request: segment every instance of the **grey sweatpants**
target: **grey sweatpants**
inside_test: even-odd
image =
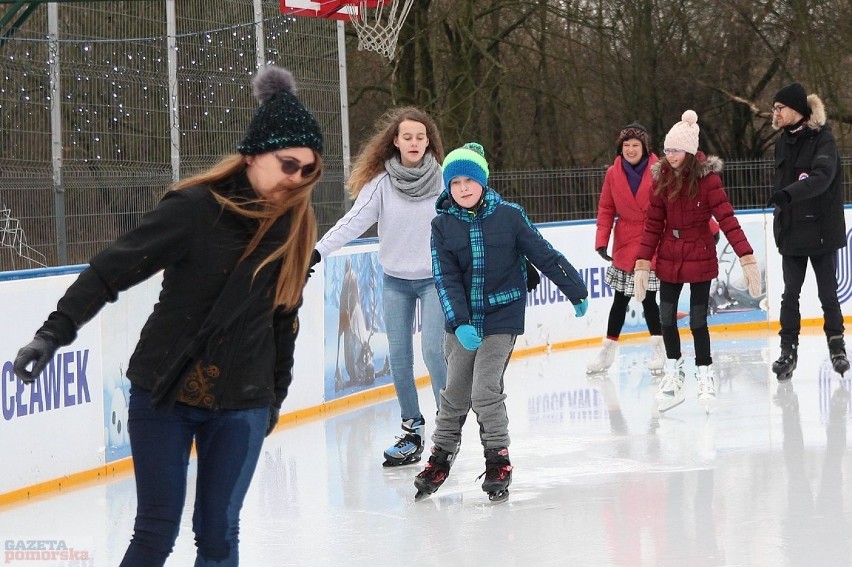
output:
[[[469,351],[463,348],[454,333],[445,333],[444,350],[448,366],[446,387],[441,393],[441,402],[432,439],[435,446],[452,453],[456,453],[461,440],[461,430],[470,409],[476,414],[480,429],[480,438],[484,449],[509,447],[508,418],[505,404],[504,373],[515,343],[516,335],[503,334],[486,336],[477,351]]]

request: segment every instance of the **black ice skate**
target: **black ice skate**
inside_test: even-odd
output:
[[[455,454],[436,447],[432,447],[432,455],[430,456],[425,468],[414,478],[414,484],[417,489],[415,496],[415,501],[418,501],[434,493],[444,482],[448,476]]]
[[[830,357],[834,370],[842,376],[850,369],[850,364],[846,352],[844,339],[842,335],[833,336],[828,339],[828,346],[830,354]]]
[[[486,470],[480,477],[484,475],[485,479],[482,485],[482,490],[488,494],[489,500],[496,503],[506,501],[509,496],[509,492],[508,488],[511,483],[512,477],[512,466],[509,459],[508,449],[504,447],[500,448],[485,449]]]
[[[793,372],[796,368],[797,364],[797,344],[787,345],[782,343],[781,348],[781,353],[778,359],[772,365],[772,370],[777,376],[777,381],[786,381],[791,379]]]

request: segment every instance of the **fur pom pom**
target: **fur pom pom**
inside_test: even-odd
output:
[[[698,119],[697,113],[693,110],[690,109],[685,111],[682,115],[681,120],[686,123],[690,125],[697,123]]]
[[[270,65],[260,69],[256,75],[252,82],[254,95],[260,104],[282,91],[287,91],[294,95],[298,94],[295,80],[291,72],[278,66]]]

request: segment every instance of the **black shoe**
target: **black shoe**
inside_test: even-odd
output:
[[[792,378],[792,374],[797,366],[797,351],[798,345],[794,344],[790,345],[782,344],[781,349],[781,353],[778,359],[772,365],[772,371],[776,374],[779,381],[784,381]]]
[[[485,460],[486,470],[481,476],[485,477],[482,486],[482,490],[490,494],[507,490],[512,481],[512,466],[508,454],[508,449],[504,447],[485,450]]]
[[[828,346],[833,369],[842,376],[850,369],[850,364],[846,352],[844,339],[842,335],[829,337],[828,342]]]
[[[425,468],[414,478],[414,484],[418,491],[416,499],[425,494],[431,494],[437,491],[440,486],[444,483],[449,474],[453,459],[455,454],[436,447],[432,447],[432,456],[430,456]]]

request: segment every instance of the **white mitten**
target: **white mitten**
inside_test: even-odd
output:
[[[649,260],[637,259],[635,263],[634,272],[634,297],[641,302],[645,299],[647,290],[649,285],[650,271],[651,264]]]

